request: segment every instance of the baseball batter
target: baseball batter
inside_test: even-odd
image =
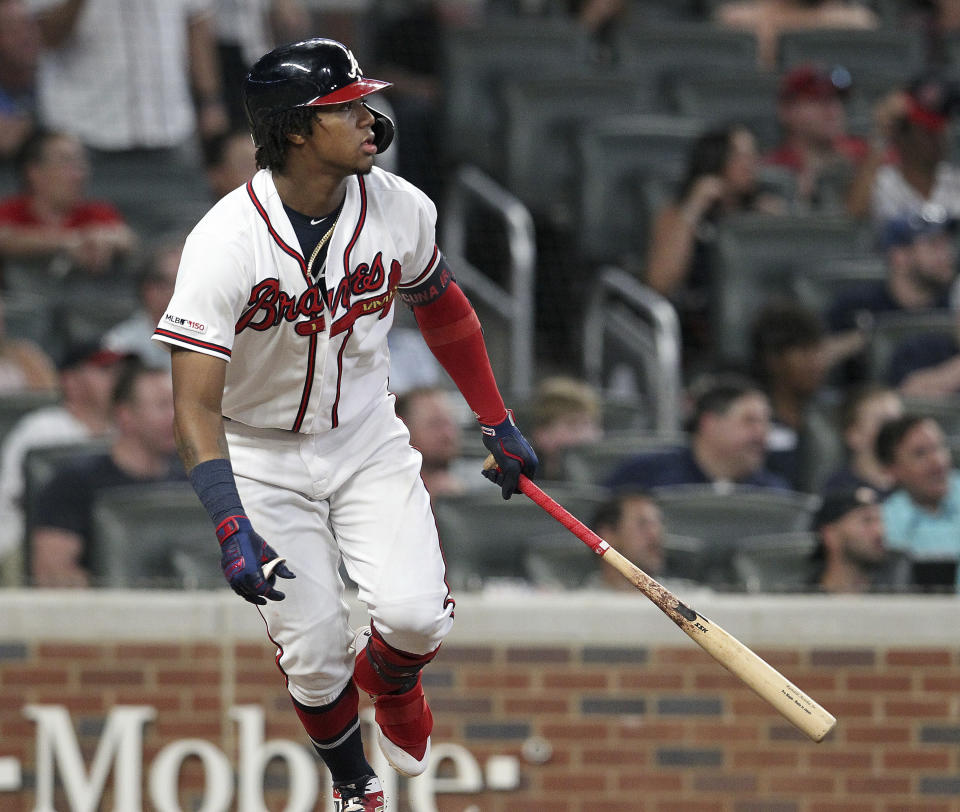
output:
[[[432,719],[419,676],[452,626],[454,602],[445,583],[443,559],[427,492],[419,476],[420,460],[394,410],[388,383],[387,337],[397,299],[412,307],[424,338],[478,417],[484,442],[499,464],[488,476],[500,485],[505,499],[517,490],[518,474],[534,475],[538,460],[504,406],[491,370],[477,318],[435,243],[435,205],[403,179],[374,167],[374,157],[390,145],[394,123],[364,100],[390,84],[364,77],[352,53],[338,41],[314,39],[277,48],[256,62],[244,83],[245,104],[260,170],[249,183],[222,198],[194,228],[185,245],[174,294],[153,338],[171,345],[178,447],[194,487],[215,524],[224,575],[237,593],[260,607],[296,712],[333,779],[336,810],[381,810],[384,802],[380,783],[364,756],[358,720],[358,688],[373,696],[379,744],[389,763],[406,776],[422,773],[429,757]],[[338,568],[342,561],[372,619],[369,627],[351,631]],[[263,565],[279,557],[285,561],[265,575]]]

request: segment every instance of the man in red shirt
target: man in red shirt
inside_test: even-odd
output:
[[[852,178],[854,169],[867,153],[867,142],[847,134],[844,100],[851,83],[850,74],[844,68],[835,68],[829,72],[812,65],[802,65],[788,72],[781,81],[778,103],[778,117],[783,135],[779,146],[765,157],[765,163],[787,168],[795,174],[797,202],[802,208],[821,208],[831,204],[842,205],[842,190],[834,190],[837,200],[830,200],[829,190],[824,188],[824,178],[831,178],[844,187]]]
[[[46,130],[37,130],[18,154],[17,167],[21,182],[21,193],[0,201],[0,256],[5,260],[51,263],[51,270],[59,270],[64,273],[76,269],[88,274],[100,274],[109,270],[115,261],[131,251],[135,243],[135,237],[115,206],[85,198],[89,167],[84,147],[73,135]]]

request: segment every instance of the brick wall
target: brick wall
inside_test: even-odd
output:
[[[756,645],[757,652],[840,718],[837,730],[819,746],[808,741],[677,631],[669,643],[658,633],[650,644],[499,642],[450,639],[424,677],[436,720],[434,742],[462,743],[482,767],[495,756],[514,756],[519,766],[519,787],[471,794],[437,794],[439,812],[615,809],[697,812],[857,812],[863,810],[946,812],[960,808],[960,645],[946,643],[838,644],[833,640],[794,647]],[[172,740],[197,737],[214,743],[236,764],[237,730],[228,713],[233,705],[259,705],[266,713],[266,738],[303,740],[268,646],[254,639],[101,641],[67,642],[19,634],[7,628],[0,639],[0,756],[20,760],[25,789],[0,793],[0,809],[21,812],[34,810],[35,726],[22,712],[26,704],[66,706],[88,767],[91,763],[109,709],[119,705],[150,705],[158,712],[143,736],[145,766]],[[181,809],[196,809],[205,775],[196,760],[187,760],[181,773]],[[266,773],[268,809],[284,809],[286,772],[277,766]],[[396,809],[417,812],[402,784]],[[953,608],[946,637],[959,637]],[[55,809],[68,809],[61,789]],[[109,790],[100,809],[112,809]]]

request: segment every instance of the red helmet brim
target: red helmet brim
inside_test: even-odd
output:
[[[361,98],[389,87],[393,83],[369,78],[361,78],[356,81],[342,87],[324,96],[312,100],[304,106],[319,106],[337,104]]]

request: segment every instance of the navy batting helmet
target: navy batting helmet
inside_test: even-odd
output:
[[[243,90],[243,100],[248,123],[256,145],[261,146],[261,128],[266,119],[275,114],[296,108],[338,104],[359,99],[390,86],[389,82],[364,77],[352,52],[341,43],[331,39],[315,38],[278,47],[258,60],[247,75]],[[386,115],[366,105],[375,118],[374,131],[378,152],[383,152],[391,143],[395,130],[393,121]]]

